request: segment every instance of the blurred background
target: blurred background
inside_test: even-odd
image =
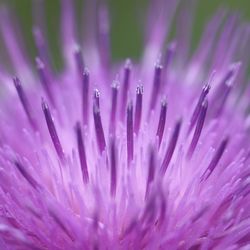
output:
[[[112,55],[115,60],[123,59],[129,57],[137,59],[141,53],[143,45],[142,36],[143,28],[141,24],[142,17],[145,13],[148,5],[148,0],[107,0],[111,16],[111,43]],[[219,7],[225,7],[230,10],[237,12],[240,12],[243,20],[250,20],[250,0],[197,0],[193,29],[192,42],[192,48],[196,46],[205,24],[211,17]],[[60,0],[44,0],[45,4],[46,19],[47,25],[47,31],[49,35],[49,44],[55,60],[55,64],[56,68],[60,68],[61,64],[61,56],[59,46],[60,42],[59,37]],[[17,15],[21,25],[22,31],[25,35],[25,39],[30,51],[31,55],[35,56],[35,49],[32,36],[32,3],[37,0],[0,0],[1,4],[9,6],[14,10]],[[84,5],[83,0],[72,0],[76,5],[76,9],[79,23],[83,21],[80,17]],[[187,0],[186,2],[191,1],[193,0]]]

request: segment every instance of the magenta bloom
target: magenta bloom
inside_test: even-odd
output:
[[[140,62],[127,61],[119,64],[112,63],[109,47],[109,24],[107,8],[91,0],[85,5],[85,26],[83,40],[76,32],[83,28],[76,29],[73,0],[61,0],[61,48],[64,59],[64,69],[59,73],[54,70],[45,35],[46,31],[43,20],[42,5],[36,8],[33,34],[38,56],[35,60],[30,58],[20,35],[20,31],[13,17],[5,8],[0,11],[1,50],[0,69],[1,96],[0,101],[0,249],[6,250],[21,249],[75,250],[90,249],[176,249],[180,250],[241,249],[250,249],[250,152],[249,87],[246,74],[249,64],[250,25],[241,22],[240,17],[221,10],[217,12],[205,29],[198,48],[191,54],[190,47],[193,7],[181,4],[176,16],[176,33],[173,41],[167,42],[168,34],[177,5],[176,0],[152,1],[149,10],[148,21],[145,26],[145,44],[143,56]]]

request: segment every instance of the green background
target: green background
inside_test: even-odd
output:
[[[111,41],[112,55],[115,60],[121,59],[129,57],[136,58],[140,56],[142,49],[142,27],[139,20],[141,19],[140,15],[145,12],[148,1],[146,0],[109,0],[108,3],[111,15]],[[197,0],[197,10],[196,8],[193,30],[193,47],[197,42],[202,32],[204,25],[218,8],[222,6],[234,11],[239,11],[241,14],[243,19],[248,20],[250,19],[250,0]],[[49,37],[49,44],[54,57],[56,67],[61,67],[61,55],[59,49],[59,20],[60,0],[45,0],[45,5],[47,25]],[[35,56],[35,50],[32,38],[32,2],[37,0],[0,0],[1,3],[11,7],[16,13],[19,18],[31,56]],[[83,4],[81,0],[71,0],[76,3],[78,12],[79,14]]]

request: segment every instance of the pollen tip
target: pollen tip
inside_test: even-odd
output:
[[[14,84],[16,88],[21,85],[20,80],[17,76],[14,76],[13,79]]]
[[[94,109],[97,108],[98,108],[99,111],[100,109],[100,93],[98,89],[94,89],[94,97],[93,95],[94,99],[93,101],[94,105]]]
[[[175,51],[177,47],[178,42],[175,40],[173,40],[173,41],[169,43],[168,49],[172,51]]]
[[[43,44],[44,42],[44,38],[41,30],[39,26],[36,25],[32,27],[32,31],[35,42],[39,45]]]
[[[77,130],[78,131],[81,127],[80,121],[76,121],[75,126],[75,130]]]
[[[40,30],[38,26],[37,25],[33,25],[32,30],[33,34],[37,34],[39,31]]]
[[[86,67],[84,67],[83,74],[85,76],[89,76],[90,72],[88,68]]]
[[[131,100],[129,100],[127,106],[127,110],[130,111],[132,110],[133,106],[133,101]]]
[[[124,67],[126,67],[124,68],[130,70],[132,67],[132,62],[130,58],[128,58],[127,60],[126,58],[125,65]]]
[[[94,89],[94,96],[95,98],[99,98],[100,96],[100,91],[98,89]]]
[[[165,97],[163,97],[161,101],[161,106],[163,107],[167,106],[167,98]]]
[[[231,70],[235,72],[238,71],[242,64],[242,63],[243,62],[240,61],[232,63],[229,67],[229,70]]]
[[[203,91],[206,96],[209,92],[211,88],[210,82],[206,83],[203,87]]]
[[[163,68],[163,66],[161,62],[161,58],[158,58],[157,61],[156,61],[154,66],[155,66],[156,73],[162,70]]]
[[[139,82],[136,88],[136,94],[138,95],[142,95],[143,93],[143,89],[144,89],[142,84],[143,83]]]
[[[76,54],[81,53],[82,49],[81,51],[81,46],[77,43],[76,42],[73,46],[73,50],[74,54]]]
[[[111,88],[116,89],[118,89],[120,84],[121,83],[117,80],[113,80],[111,86]]]
[[[36,57],[35,59],[36,65],[38,69],[43,69],[45,67],[43,62],[41,58],[40,57]]]
[[[41,104],[43,111],[50,109],[49,108],[47,103],[43,97],[41,97]]]

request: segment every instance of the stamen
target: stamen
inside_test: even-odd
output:
[[[97,30],[99,51],[101,56],[101,60],[103,64],[104,67],[108,66],[110,61],[109,54],[110,56],[110,52],[109,29],[110,31],[109,17],[108,8],[104,5],[102,4],[98,9],[98,23]]]
[[[41,30],[37,27],[36,26],[33,30],[33,34],[35,43],[38,53],[39,59],[40,57],[42,61],[46,63],[46,65],[50,66],[49,62],[49,56],[47,47]]]
[[[190,145],[188,150],[187,157],[188,159],[192,159],[191,158],[199,140],[204,123],[208,106],[208,102],[209,101],[205,100],[202,105],[200,113],[198,119],[194,134]]]
[[[38,184],[32,176],[27,172],[25,168],[19,161],[15,161],[14,163],[17,168],[22,175],[33,188],[36,189],[38,186]]]
[[[212,173],[217,165],[223,154],[225,150],[229,140],[228,136],[227,138],[224,139],[221,143],[215,154],[210,163],[208,167],[204,173],[201,177],[201,181],[206,180]]]
[[[161,173],[164,174],[165,174],[166,171],[173,155],[177,142],[179,136],[181,124],[181,120],[178,120],[176,123],[175,128],[172,135],[171,139],[170,139],[168,147],[162,164],[161,167]]]
[[[106,144],[104,134],[101,118],[100,111],[99,105],[98,107],[99,102],[94,101],[93,110],[94,121],[96,134],[97,144],[98,144],[99,152],[101,153],[105,150],[106,146]]]
[[[125,113],[127,101],[127,98],[129,89],[131,73],[131,61],[128,59],[127,58],[124,68],[124,78],[122,86],[121,95],[122,93],[121,101],[120,118],[122,121]]]
[[[164,69],[166,69],[167,70],[169,66],[172,61],[176,48],[176,42],[172,42],[172,44],[171,42],[167,48],[165,60],[165,65]]]
[[[134,129],[136,134],[138,135],[138,134],[140,127],[142,112],[142,107],[143,91],[143,86],[141,85],[137,87],[136,94],[136,99],[135,114]]]
[[[158,220],[158,224],[160,228],[161,227],[164,221],[166,213],[167,207],[166,200],[164,199],[166,199],[164,195],[162,194],[161,193],[160,199],[161,203],[160,201],[160,212]]]
[[[155,151],[153,147],[153,146],[150,147],[149,158],[148,175],[147,179],[146,188],[145,198],[147,198],[147,197],[149,193],[150,186],[154,179],[155,173],[155,167],[156,169],[155,162]]]
[[[58,156],[62,162],[65,162],[65,156],[62,148],[61,143],[58,136],[55,126],[50,110],[46,102],[42,98],[42,107],[45,117],[48,129],[53,143]]]
[[[141,219],[141,223],[146,224],[153,224],[151,223],[155,220],[156,212],[156,195],[151,195],[147,200],[145,208]]]
[[[44,64],[40,58],[36,58],[36,62],[39,75],[41,83],[50,101],[53,106],[55,106],[55,104],[51,88],[51,83],[47,72]]]
[[[29,121],[31,125],[34,130],[37,130],[37,125],[34,117],[31,111],[31,107],[28,101],[27,96],[26,96],[20,81],[16,76],[13,80],[16,89],[20,100],[26,114]]]
[[[100,106],[100,93],[98,89],[95,89],[94,92],[94,104],[99,110]]]
[[[187,133],[187,137],[189,135],[193,128],[196,122],[200,112],[201,108],[202,105],[204,101],[210,90],[210,80],[208,83],[204,85],[200,96],[197,104],[192,115],[190,122],[189,128]]]
[[[111,180],[110,185],[110,194],[113,198],[116,194],[117,178],[116,161],[116,154],[115,139],[113,138],[111,138],[110,153],[110,162],[111,166],[110,179]]]
[[[86,158],[85,148],[82,136],[81,125],[80,127],[80,122],[77,122],[76,125],[76,135],[77,139],[78,151],[81,167],[82,173],[83,182],[86,184],[88,183],[89,179],[87,163]]]
[[[84,69],[84,63],[82,54],[82,50],[81,50],[80,46],[76,45],[75,49],[74,50],[74,55],[77,71],[79,76],[81,76]]]
[[[43,0],[42,1],[38,1],[32,2],[32,17],[33,23],[35,26],[33,27],[38,27],[42,29],[43,30],[45,30],[45,15],[46,17],[45,10],[45,4]]]
[[[159,120],[158,127],[156,135],[159,139],[159,143],[158,147],[160,147],[162,140],[165,126],[167,110],[167,104],[166,100],[163,100],[161,103],[161,108]]]
[[[112,134],[116,133],[115,132],[116,119],[117,107],[118,88],[119,85],[117,81],[114,81],[112,84],[112,99],[111,108],[110,121],[109,132]]]
[[[61,44],[63,48],[62,50],[66,65],[67,63],[69,67],[74,67],[74,59],[72,56],[72,52],[76,39],[76,26],[74,20],[75,15],[76,15],[73,3],[73,1],[67,0],[62,0],[61,3],[61,7],[60,24],[61,22],[60,28],[61,40]]]
[[[131,101],[128,103],[127,110],[127,155],[128,167],[133,159],[133,150],[134,152],[133,145],[133,105]]]
[[[30,66],[28,59],[28,55],[26,54],[24,49],[22,45],[22,40],[21,34],[17,34],[17,31],[19,31],[18,23],[15,21],[13,17],[7,9],[8,8],[2,8],[1,6],[0,30],[1,36],[1,46],[3,46],[2,42],[4,43],[6,51],[8,54],[12,64],[19,76],[20,75],[29,74],[31,73]]]
[[[83,116],[83,122],[86,126],[88,123],[89,105],[89,72],[87,68],[85,68],[83,74],[83,79],[82,84],[83,82],[82,91],[82,98]]]
[[[62,219],[60,219],[58,213],[57,215],[54,211],[53,212],[50,208],[49,211],[48,211],[50,215],[57,224],[62,230],[69,238],[72,242],[75,242],[75,238],[70,230],[68,230],[68,229],[65,225]]]
[[[226,101],[227,96],[229,93],[234,80],[237,75],[241,65],[241,63],[237,62],[239,63],[234,63],[231,65],[230,66],[224,77],[221,81],[216,90],[211,103],[216,105],[220,106],[220,104],[218,104],[218,99],[219,101],[221,100],[221,96],[224,92],[225,91],[225,87],[228,88],[226,91],[225,97],[224,97]],[[216,115],[218,114],[218,110],[215,114]],[[222,102],[223,104],[223,101]]]
[[[221,114],[225,105],[227,99],[231,91],[233,86],[232,85],[231,83],[227,83],[229,84],[225,84],[224,89],[224,91],[220,94],[222,94],[222,98],[221,96],[219,101],[218,99],[218,103],[214,109],[214,116],[217,117]]]
[[[153,87],[151,99],[150,106],[150,111],[154,109],[155,107],[155,105],[157,101],[158,96],[161,86],[161,79],[162,71],[162,67],[161,65],[157,63],[155,66],[154,79],[153,83]]]

